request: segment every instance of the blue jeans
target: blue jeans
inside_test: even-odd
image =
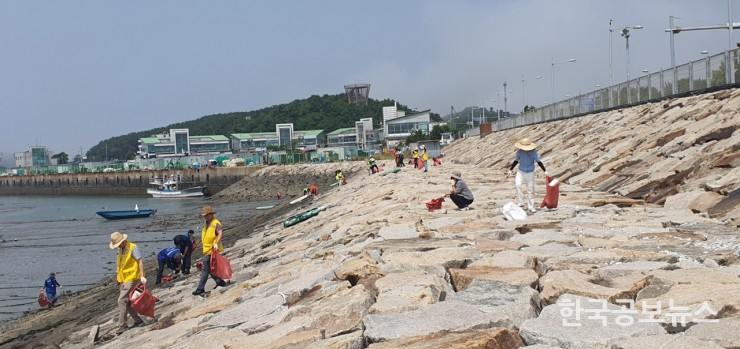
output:
[[[58,296],[57,298],[56,293],[52,293],[46,292],[46,296],[48,301],[50,302],[49,307],[53,306],[56,302],[58,300]]]
[[[210,273],[210,263],[211,255],[206,255],[201,258],[202,263],[202,267],[200,279],[197,289],[200,290],[204,290],[205,285],[208,279],[209,274],[214,280],[218,284],[223,282],[223,280]]]

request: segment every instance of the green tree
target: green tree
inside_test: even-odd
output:
[[[62,152],[52,156],[52,159],[57,159],[58,161],[56,162],[60,165],[68,164],[68,160],[69,160],[68,156],[69,155],[64,152]]]

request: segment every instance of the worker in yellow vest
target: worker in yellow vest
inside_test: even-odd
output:
[[[414,164],[414,168],[418,168],[419,151],[418,147],[415,147],[412,153],[413,162]]]
[[[424,172],[427,172],[428,170],[428,164],[429,156],[427,150],[425,146],[422,146],[423,153],[422,155],[422,159],[424,166]]]
[[[144,266],[140,251],[137,245],[127,240],[128,235],[117,232],[111,233],[111,240],[109,244],[110,249],[117,249],[117,279],[120,289],[118,300],[118,308],[119,312],[118,327],[116,334],[121,334],[129,328],[127,325],[127,315],[131,315],[134,320],[134,324],[130,327],[136,327],[144,324],[144,322],[138,314],[132,308],[129,299],[129,292],[136,283],[140,282],[146,284],[147,281],[145,277]]]
[[[205,220],[201,236],[203,256],[201,260],[202,266],[200,279],[197,289],[191,294],[196,295],[201,295],[205,293],[205,285],[208,279],[209,275],[213,278],[216,283],[216,287],[221,286],[227,286],[225,281],[210,273],[210,261],[213,247],[216,246],[219,253],[224,251],[221,241],[223,236],[223,229],[220,221],[214,218],[215,212],[212,207],[207,205],[203,207],[200,214]]]

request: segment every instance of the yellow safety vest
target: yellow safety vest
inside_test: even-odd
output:
[[[428,161],[429,157],[428,158],[428,153],[426,152],[424,152],[422,158],[423,161]]]
[[[138,260],[134,259],[132,254],[133,250],[137,245],[127,241],[127,245],[125,249],[118,248],[117,261],[117,281],[121,283],[127,283],[136,281],[142,278]]]
[[[343,174],[344,173],[340,172],[336,174],[336,180],[342,180],[343,178]]]
[[[413,158],[416,159],[419,157],[419,154],[417,150],[414,150],[413,153]]]
[[[204,225],[201,236],[202,237],[203,253],[205,255],[211,255],[212,251],[212,248],[217,237],[216,230],[216,226],[221,224],[219,220],[213,218],[208,226]],[[224,249],[221,241],[218,244],[218,251],[222,253]]]

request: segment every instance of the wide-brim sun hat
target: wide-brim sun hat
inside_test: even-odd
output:
[[[461,179],[461,171],[457,170],[453,170],[450,175],[451,178],[459,180]]]
[[[115,232],[111,234],[111,240],[109,244],[110,249],[114,249],[120,246],[120,245],[123,241],[127,240],[127,234],[123,234],[119,232]]]
[[[527,138],[523,138],[516,142],[514,146],[519,149],[526,151],[529,151],[534,149],[538,146],[537,145]]]
[[[200,216],[205,216],[209,214],[214,214],[217,212],[213,210],[211,206],[207,205],[203,207],[201,211]]]

